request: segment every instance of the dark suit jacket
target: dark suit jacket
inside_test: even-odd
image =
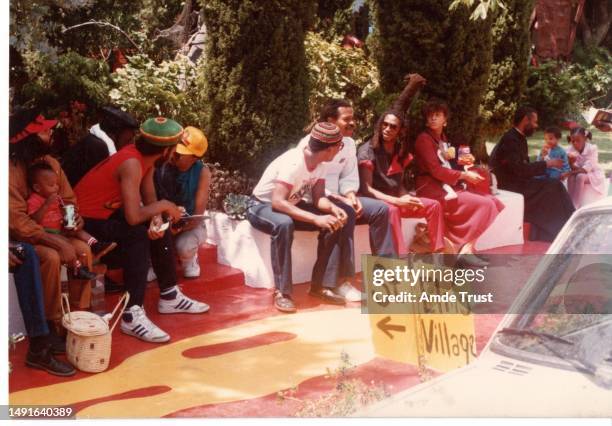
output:
[[[498,187],[502,189],[523,193],[529,185],[529,180],[533,177],[545,174],[546,170],[546,161],[529,162],[527,138],[514,128],[505,133],[492,151],[489,164],[498,181]]]

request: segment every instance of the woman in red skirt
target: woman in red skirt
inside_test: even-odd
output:
[[[498,199],[491,195],[484,195],[468,191],[462,183],[479,184],[484,180],[477,172],[455,170],[444,164],[445,153],[440,151],[448,141],[444,132],[448,117],[448,106],[440,101],[430,101],[423,107],[423,116],[425,120],[426,130],[417,137],[415,144],[415,158],[418,171],[416,179],[417,196],[430,198],[440,202],[444,210],[445,234],[453,243],[461,247],[458,253],[468,254],[473,252],[475,243],[482,233],[490,226],[504,206]]]

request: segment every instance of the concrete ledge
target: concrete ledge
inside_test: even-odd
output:
[[[274,288],[274,282],[270,259],[270,236],[253,228],[248,221],[237,221],[220,212],[210,212],[210,218],[206,222],[208,242],[217,246],[218,262],[242,270],[245,275],[245,285],[258,288]],[[498,197],[506,207],[487,231],[481,236],[476,245],[478,251],[508,245],[523,244],[523,211],[524,205],[522,195],[506,191],[500,191]],[[311,278],[312,267],[316,258],[317,232],[295,231],[292,249],[292,270],[294,283],[308,282]],[[356,272],[361,271],[361,255],[371,253],[369,245],[369,227],[365,225],[357,225],[354,233]],[[415,227],[418,222],[424,222],[424,219],[402,219],[402,228],[407,245],[413,240]]]

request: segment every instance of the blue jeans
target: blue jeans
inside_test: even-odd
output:
[[[343,209],[348,215],[347,223],[339,230],[335,232],[324,231],[312,224],[294,220],[290,216],[273,210],[271,204],[252,199],[247,210],[247,219],[253,227],[271,236],[271,258],[275,284],[276,289],[288,296],[292,293],[292,265],[291,250],[294,230],[319,231],[317,253],[317,258],[313,268],[311,284],[314,287],[325,287],[332,288],[336,287],[339,278],[355,275],[353,235],[355,223],[355,213],[351,206],[338,202],[334,202],[337,206]],[[301,201],[296,205],[302,209],[318,215],[324,214],[311,204]]]
[[[363,207],[362,214],[356,221],[357,225],[364,224],[369,224],[369,238],[372,254],[387,257],[397,257],[397,253],[394,244],[388,214],[389,208],[385,202],[369,197],[358,197]]]
[[[48,325],[45,317],[43,295],[43,289],[40,271],[40,264],[39,259],[34,249],[30,244],[20,243],[24,249],[25,255],[25,259],[22,264],[17,266],[13,273],[19,304],[27,331],[30,337],[39,337],[49,335],[49,330]]]

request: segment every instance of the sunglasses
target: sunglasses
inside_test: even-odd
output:
[[[392,130],[394,130],[398,129],[398,125],[396,124],[386,122],[382,122],[382,124],[381,126],[383,129],[388,127]]]

